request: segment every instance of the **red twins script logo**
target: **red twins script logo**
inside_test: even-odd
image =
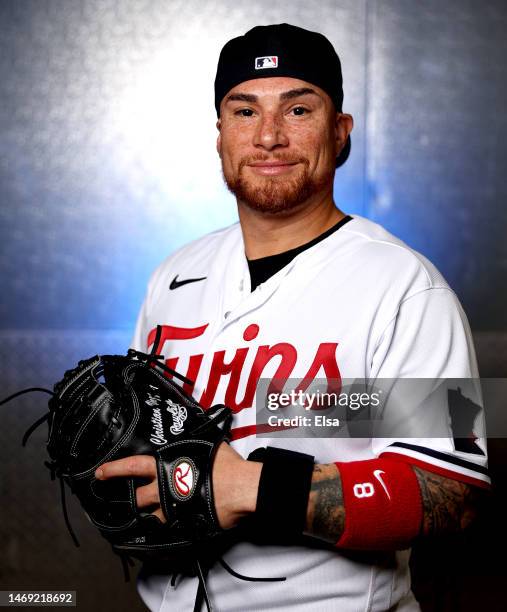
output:
[[[253,406],[257,384],[265,368],[272,360],[276,360],[277,368],[272,378],[278,381],[287,380],[295,371],[299,356],[297,347],[288,342],[279,342],[273,345],[248,345],[256,339],[260,331],[259,324],[249,324],[243,332],[243,339],[247,345],[238,347],[232,356],[224,350],[214,351],[210,371],[204,374],[204,389],[200,397],[194,398],[205,408],[209,408],[215,400],[215,396],[223,377],[228,378],[223,402],[236,413]],[[336,357],[338,342],[321,342],[317,348],[315,354],[308,364],[306,373],[297,377],[302,379],[297,389],[305,390],[316,377],[328,378],[328,391],[335,390],[337,383],[342,380]],[[197,338],[205,334],[208,324],[193,328],[187,328],[163,325],[160,340],[154,352],[161,353],[166,352],[172,356],[165,360],[166,365],[174,370],[178,370],[177,341],[183,341]],[[186,372],[180,371],[191,381],[196,381],[199,375],[204,357],[203,353],[190,355]],[[155,327],[148,334],[147,347],[153,344],[157,331]],[[246,366],[248,354],[252,349],[255,353],[253,362]],[[193,384],[185,384],[182,388],[190,394],[194,391]],[[165,346],[166,341],[173,341],[169,347]],[[240,385],[240,381],[246,379],[246,385]],[[248,367],[250,371],[244,371]]]
[[[180,499],[186,499],[192,494],[195,483],[195,467],[190,459],[186,458],[182,458],[178,460],[173,469],[172,477],[173,491],[176,497]]]

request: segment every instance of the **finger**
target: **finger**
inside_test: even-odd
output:
[[[157,474],[155,458],[148,455],[137,455],[128,457],[105,463],[96,470],[95,475],[95,479],[102,480],[115,477],[147,477],[156,478]]]
[[[167,521],[167,520],[161,509],[158,509],[151,513],[156,516],[157,516],[162,523],[166,523]]]
[[[160,505],[160,501],[158,483],[154,482],[147,485],[141,486],[136,489],[136,501],[138,508],[142,508],[153,505]]]

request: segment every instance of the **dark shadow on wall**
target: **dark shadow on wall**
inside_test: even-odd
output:
[[[491,612],[502,612],[506,609],[505,598],[505,586],[507,578],[507,566],[504,553],[507,549],[507,532],[505,528],[505,510],[507,502],[507,439],[490,437],[495,433],[490,431],[488,441],[489,470],[492,482],[492,489],[481,510],[478,520],[466,533],[455,536],[419,542],[413,549],[411,563],[414,592],[424,612],[473,612],[480,610]],[[507,333],[474,333],[480,375],[484,378],[507,378]]]
[[[473,612],[479,610],[490,612],[502,612],[506,609],[505,602],[505,583],[507,579],[507,571],[505,561],[505,551],[507,547],[507,535],[504,528],[507,497],[507,440],[489,440],[490,473],[494,484],[491,496],[482,509],[482,515],[471,529],[462,535],[421,542],[414,547],[411,560],[414,593],[421,605],[423,612]]]

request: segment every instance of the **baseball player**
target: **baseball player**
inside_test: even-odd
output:
[[[257,27],[225,44],[219,59],[215,85],[218,136],[217,149],[228,188],[236,197],[240,222],[195,241],[168,257],[152,275],[136,328],[132,347],[144,351],[152,348],[157,324],[164,326],[157,352],[165,355],[166,363],[195,383],[186,386],[205,407],[221,401],[235,411],[232,443],[220,446],[213,468],[213,491],[220,524],[227,530],[256,516],[266,535],[260,542],[247,534],[224,553],[224,561],[238,573],[255,577],[285,577],[286,581],[250,582],[234,578],[219,564],[211,566],[206,581],[212,604],[221,611],[411,611],[420,609],[410,590],[409,547],[416,537],[462,530],[472,520],[478,493],[489,485],[483,434],[474,420],[474,444],[457,445],[452,435],[436,438],[423,434],[385,438],[256,437],[268,430],[256,422],[255,391],[259,378],[316,380],[363,379],[437,379],[478,377],[469,325],[456,296],[432,264],[374,222],[339,211],[333,199],[334,169],[348,159],[353,118],[342,111],[343,93],[340,61],[329,41],[320,34],[283,24]],[[152,567],[141,572],[138,590],[150,610],[193,610],[196,598],[197,578],[182,576],[176,579]],[[137,475],[152,481],[136,490],[138,507],[152,509],[162,520],[153,458],[139,457],[104,464],[100,478]],[[422,423],[427,398],[419,397],[409,417]],[[269,447],[264,455],[247,456],[260,447]],[[440,403],[443,419],[448,418],[446,401]]]

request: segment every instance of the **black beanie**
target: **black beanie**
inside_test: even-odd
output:
[[[227,41],[220,54],[215,82],[215,109],[220,117],[220,104],[227,92],[240,83],[248,80],[280,76],[300,79],[318,86],[328,94],[333,102],[338,113],[342,111],[343,97],[341,63],[330,41],[322,34],[287,24],[256,26],[244,35]],[[350,151],[350,136],[336,161],[336,167],[341,166],[348,158]]]

